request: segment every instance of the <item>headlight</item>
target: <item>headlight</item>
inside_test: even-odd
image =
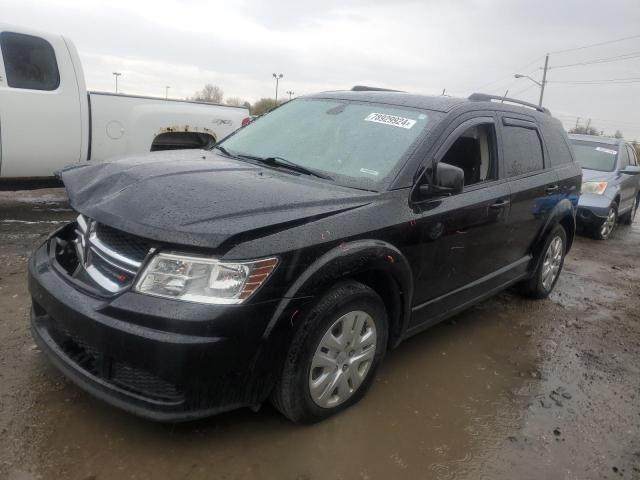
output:
[[[606,181],[590,182],[584,182],[582,185],[581,193],[586,193],[603,194],[607,187],[608,183]]]
[[[267,279],[274,270],[278,262],[277,258],[270,258],[249,262],[225,262],[205,256],[188,256],[175,253],[160,253],[152,258],[136,282],[135,291],[145,294],[194,302],[214,304],[239,304],[251,296]]]

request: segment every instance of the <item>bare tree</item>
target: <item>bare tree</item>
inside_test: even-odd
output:
[[[247,106],[248,102],[239,97],[228,97],[225,102],[227,105],[236,106]]]
[[[223,99],[223,90],[219,86],[211,84],[206,84],[203,89],[195,93],[193,100],[211,103],[221,103]]]
[[[252,105],[250,110],[252,115],[260,115],[266,113],[271,110],[277,106],[287,102],[288,99],[283,100],[279,99],[276,105],[275,99],[271,98],[262,98],[257,101]]]
[[[568,131],[570,132],[568,133],[576,134],[593,135],[598,136],[600,135],[600,131],[596,128],[592,126],[580,126],[580,125]]]
[[[614,133],[614,138],[620,139],[623,138],[623,135],[621,131],[620,130],[616,130],[615,135]]]

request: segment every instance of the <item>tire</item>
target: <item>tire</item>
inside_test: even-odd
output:
[[[562,270],[566,253],[567,237],[565,229],[560,225],[556,225],[548,235],[543,248],[541,252],[537,267],[533,275],[530,279],[523,281],[520,285],[520,291],[523,295],[531,298],[540,299],[547,298],[555,286]],[[558,245],[557,241],[561,242],[560,246],[559,257],[554,254]],[[549,279],[547,267],[551,267],[553,271],[553,277]]]
[[[620,221],[626,225],[632,225],[636,215],[638,208],[640,193],[634,200],[634,202],[630,211],[626,214],[624,216]]]
[[[615,229],[618,219],[618,205],[614,202],[609,208],[608,214],[606,219],[599,225],[595,227],[592,231],[593,238],[600,240],[607,240],[611,235]]]
[[[358,402],[370,386],[387,349],[388,323],[386,310],[381,298],[370,288],[356,281],[344,281],[335,285],[302,317],[300,326],[294,335],[278,381],[271,396],[272,403],[287,418],[298,423],[315,423],[339,412]],[[350,325],[363,325],[360,336],[343,329]],[[326,359],[332,359],[337,355],[333,362]]]

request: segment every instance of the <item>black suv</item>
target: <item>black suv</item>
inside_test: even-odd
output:
[[[362,88],[324,93],[292,100],[231,135],[211,150],[161,152],[105,163],[70,167],[61,174],[78,220],[59,229],[33,254],[29,264],[33,336],[54,364],[82,388],[118,407],[155,420],[187,420],[243,406],[257,407],[269,397],[282,413],[296,422],[318,421],[357,402],[367,390],[386,351],[412,335],[515,283],[526,295],[544,299],[553,289],[574,236],[581,172],[574,160],[561,124],[543,108],[477,93],[466,99],[424,96]]]

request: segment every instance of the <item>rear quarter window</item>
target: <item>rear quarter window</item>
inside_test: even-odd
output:
[[[50,43],[40,37],[11,32],[1,32],[0,37],[0,46],[4,62],[7,81],[8,86],[12,88],[26,89],[50,91],[59,88],[60,78],[54,50]]]
[[[503,149],[505,177],[512,177],[544,169],[544,164],[542,146],[538,132],[535,128],[528,128],[517,126],[503,125]]]

